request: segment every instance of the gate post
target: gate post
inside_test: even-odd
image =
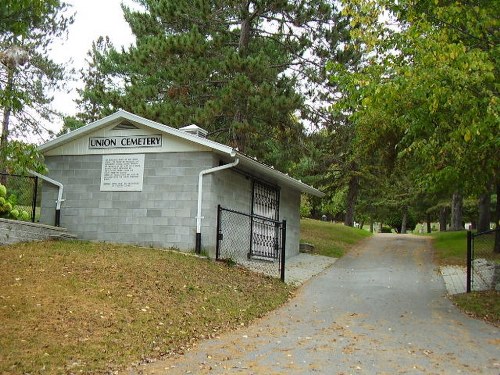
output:
[[[217,210],[217,221],[216,232],[217,230],[216,237],[216,260],[219,260],[220,254],[220,248],[221,234],[220,230],[221,224],[220,226],[221,218],[221,206],[219,203]]]
[[[32,205],[32,215],[31,220],[34,224],[35,220],[36,206],[37,202],[38,186],[38,178],[36,175],[34,178],[33,176],[34,184],[33,194]]]
[[[466,292],[469,293],[471,292],[472,271],[472,233],[469,229],[469,231],[467,231],[467,271],[466,288]]]
[[[281,257],[280,264],[281,262],[281,272],[280,277],[281,281],[285,282],[285,257],[286,253],[285,249],[286,241],[286,220],[283,220],[282,228],[282,232]]]

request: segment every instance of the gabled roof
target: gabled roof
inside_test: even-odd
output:
[[[89,124],[63,135],[40,146],[39,147],[39,151],[43,153],[61,146],[67,143],[83,136],[94,132],[114,122],[119,122],[125,120],[149,127],[149,128],[163,132],[189,141],[194,142],[225,154],[237,153],[231,147],[203,138],[182,131],[142,117],[123,110],[119,110],[111,115],[105,117],[99,120]]]
[[[145,126],[150,128],[209,148],[218,154],[234,158],[239,158],[241,166],[249,170],[258,172],[275,182],[288,186],[305,193],[320,197],[324,196],[324,193],[271,167],[261,163],[250,157],[239,152],[233,148],[211,140],[194,135],[142,117],[123,110],[119,110],[113,114],[63,135],[40,146],[39,149],[42,154],[54,149],[83,136],[94,132],[113,123],[117,123],[125,120]]]

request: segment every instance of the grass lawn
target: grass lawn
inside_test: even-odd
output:
[[[484,292],[477,292],[460,294],[451,296],[450,299],[463,311],[467,314],[476,318],[485,320],[496,325],[500,325],[500,292],[494,291],[486,291]],[[458,232],[437,232],[432,234],[433,241],[435,252],[435,259],[438,264],[443,265],[457,265],[465,267],[467,260],[467,231],[460,231]],[[488,251],[488,258],[500,261],[500,255],[495,255]],[[477,241],[482,240],[479,236]]]
[[[457,232],[435,232],[430,235],[433,239],[433,243],[435,251],[435,259],[438,264],[443,265],[458,265],[465,266],[467,261],[467,231],[459,231]]]
[[[348,250],[364,238],[371,236],[371,233],[365,230],[344,226],[343,224],[327,222],[310,219],[301,219],[301,242],[313,244],[315,247],[314,253],[321,255],[333,257],[341,257]]]
[[[477,292],[465,293],[451,296],[451,300],[463,311],[467,314],[475,318],[484,320],[500,327],[500,292],[496,291],[485,291],[481,292]]]
[[[128,246],[74,241],[56,242],[49,241],[0,246],[0,373],[18,374],[37,373],[107,373],[117,369],[122,369],[140,361],[184,351],[198,340],[216,336],[219,332],[243,325],[284,303],[289,297],[292,289],[279,281],[220,263],[180,253]]]

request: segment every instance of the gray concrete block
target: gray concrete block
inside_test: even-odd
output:
[[[158,209],[147,209],[147,217],[150,217],[157,218],[162,216],[162,211]]]

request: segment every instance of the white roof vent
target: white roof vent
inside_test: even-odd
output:
[[[205,130],[194,124],[192,124],[187,126],[186,126],[179,129],[179,130],[190,134],[195,135],[202,138],[207,138],[208,131]]]

